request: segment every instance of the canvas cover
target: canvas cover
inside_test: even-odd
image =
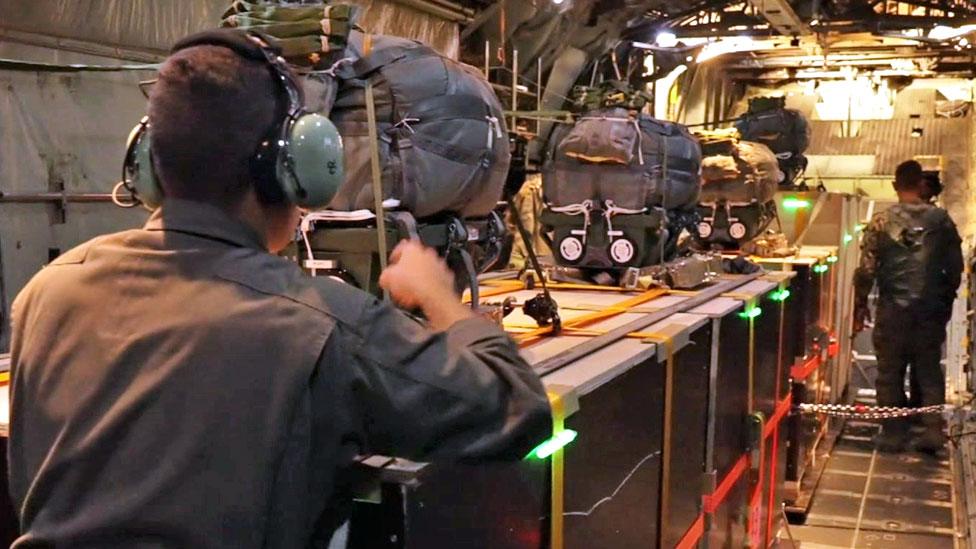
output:
[[[501,105],[488,83],[476,69],[445,57],[420,42],[389,36],[368,35],[353,31],[343,58],[349,60],[337,67],[335,96],[329,114],[344,139],[346,180],[328,208],[338,210],[374,209],[365,87],[367,79],[373,82],[384,199],[397,199],[402,207],[419,218],[450,211],[465,218],[488,215],[500,199],[510,164],[510,149]],[[309,86],[321,88],[318,96],[329,95],[328,77],[321,74],[309,76]],[[323,109],[329,99],[321,99]]]
[[[543,172],[543,184],[546,200],[552,206],[563,207],[581,204],[589,201],[604,206],[610,203],[623,210],[640,211],[655,207],[671,210],[685,209],[697,203],[700,190],[701,148],[684,126],[659,120],[621,108],[595,110],[582,114],[574,125],[560,127],[553,134]]]
[[[511,158],[501,105],[478,70],[445,57],[421,42],[397,37],[366,34],[359,25],[361,8],[348,4],[269,4],[236,0],[225,14],[224,25],[258,31],[271,36],[290,63],[301,67],[307,110],[328,115],[338,128],[345,145],[345,182],[327,209],[343,211],[375,209],[365,82],[373,83],[384,200],[395,199],[400,207],[421,218],[450,212],[464,217],[481,217],[490,213],[500,198]]]
[[[702,174],[703,184],[700,202],[706,204],[724,201],[742,204],[756,202],[762,203],[772,200],[778,185],[784,178],[776,157],[768,147],[760,143],[745,141],[730,141],[722,147],[716,147],[715,153],[705,157],[702,164]]]
[[[784,98],[763,98],[751,99],[749,112],[740,119],[736,126],[744,140],[761,143],[769,147],[779,160],[781,168],[787,175],[788,182],[806,167],[807,161],[803,154],[810,145],[811,133],[810,125],[804,116],[798,111],[786,108]]]

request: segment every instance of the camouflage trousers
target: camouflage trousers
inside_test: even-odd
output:
[[[941,365],[942,347],[946,338],[946,324],[949,318],[949,311],[914,311],[889,303],[878,304],[873,339],[878,366],[878,375],[876,383],[878,405],[904,407],[910,405],[905,390],[905,377],[909,366],[913,371],[912,393],[918,391],[918,399],[913,395],[912,404],[924,406],[945,404],[945,378]]]

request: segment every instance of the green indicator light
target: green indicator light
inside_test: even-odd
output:
[[[843,240],[845,244],[849,243],[854,240],[854,239],[853,235],[847,234],[845,232],[844,238]]]
[[[526,459],[532,458],[539,459],[546,459],[562,448],[574,441],[578,435],[576,431],[567,429],[557,433],[531,451],[528,455]]]
[[[858,224],[855,226],[855,230],[856,232],[860,232],[863,231],[865,229],[865,225],[863,224]]]
[[[740,317],[746,319],[754,319],[762,314],[762,309],[758,307],[754,307],[738,314]]]
[[[785,289],[780,291],[774,292],[770,294],[770,298],[775,301],[781,302],[787,300],[791,294],[791,290]]]
[[[783,200],[783,207],[790,210],[801,209],[810,207],[810,202],[806,200],[791,197]]]
[[[813,271],[818,274],[822,274],[827,272],[830,266],[823,264],[822,265],[818,265],[814,266]]]
[[[827,258],[827,262],[830,263],[835,263],[839,261],[839,260],[838,256],[831,256]]]

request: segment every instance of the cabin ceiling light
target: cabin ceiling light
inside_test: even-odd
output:
[[[928,34],[928,38],[935,40],[950,40],[967,34],[976,31],[976,25],[969,24],[958,27],[951,27],[943,25],[939,25],[933,28]]]
[[[676,35],[671,32],[666,31],[658,34],[656,38],[656,43],[659,47],[668,48],[672,48],[678,45],[678,39]]]
[[[724,55],[728,53],[746,51],[754,49],[756,45],[754,40],[750,37],[746,36],[739,36],[720,40],[707,44],[702,50],[697,59],[697,63],[702,63],[711,59]]]

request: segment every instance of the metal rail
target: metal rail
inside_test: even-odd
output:
[[[445,19],[449,21],[463,23],[470,23],[474,17],[474,11],[446,0],[394,0],[392,2],[413,8],[419,11]]]
[[[58,192],[36,193],[4,193],[0,192],[0,203],[19,203],[23,204],[38,203],[100,203],[105,202],[112,203],[112,193],[64,193]]]

